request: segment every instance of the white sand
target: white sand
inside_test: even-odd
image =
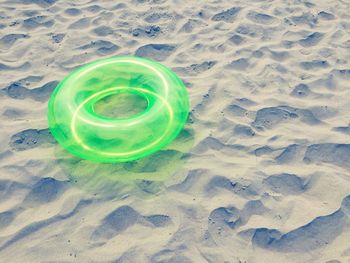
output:
[[[1,0],[0,5],[0,144],[0,262],[161,262],[165,263],[212,262],[259,262],[350,262],[350,125],[350,0],[339,0],[193,1],[114,1]],[[176,141],[166,149],[152,156],[133,163],[113,165],[97,165],[81,161],[62,151],[48,132],[46,115],[48,98],[57,83],[74,68],[97,59],[118,55],[135,55],[153,58],[173,69],[185,81],[191,100],[191,117],[186,129]]]

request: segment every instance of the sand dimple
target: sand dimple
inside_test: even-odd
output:
[[[350,152],[349,87],[350,73],[349,4],[346,0],[316,1],[177,1],[155,0],[103,1],[3,0],[0,6],[0,261],[9,262],[212,262],[300,262],[346,262],[350,255],[349,223],[350,209]],[[135,55],[156,60],[171,68],[183,79],[190,96],[191,110],[186,128],[171,145],[151,156],[137,161],[119,164],[98,164],[75,158],[60,148],[47,128],[47,102],[53,90],[68,73],[81,65],[99,59],[119,55]]]

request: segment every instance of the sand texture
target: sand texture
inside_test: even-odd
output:
[[[124,1],[102,0],[0,0],[0,263],[52,262],[185,263],[276,263],[285,262],[350,263],[350,0],[219,0],[215,1],[179,0],[136,0]],[[47,101],[56,84],[74,69],[93,60],[119,55],[135,55],[154,59],[174,70],[185,82],[190,97],[191,113],[185,129],[171,145],[151,156],[134,162],[119,164],[96,164],[76,158],[63,151],[47,130]]]

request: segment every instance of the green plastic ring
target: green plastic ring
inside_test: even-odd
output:
[[[71,153],[83,159],[101,162],[122,162],[134,160],[147,156],[162,148],[173,140],[182,129],[187,119],[189,110],[189,101],[187,92],[183,83],[170,69],[155,61],[137,57],[114,57],[93,62],[77,69],[65,78],[56,88],[50,98],[48,108],[48,119],[50,131],[61,146]],[[108,118],[97,114],[94,110],[94,105],[99,101],[107,96],[124,92],[136,94],[145,98],[148,104],[144,111],[128,118]]]

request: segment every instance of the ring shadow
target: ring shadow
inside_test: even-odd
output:
[[[70,154],[57,144],[55,151],[56,162],[72,184],[73,183],[78,187],[92,193],[97,196],[110,197],[121,197],[129,193],[143,193],[154,194],[162,190],[166,180],[180,170],[185,163],[189,156],[189,152],[193,145],[194,141],[194,133],[193,128],[185,127],[176,138],[176,139],[164,148],[148,156],[138,160],[121,163],[99,163],[86,160],[80,159]]]

